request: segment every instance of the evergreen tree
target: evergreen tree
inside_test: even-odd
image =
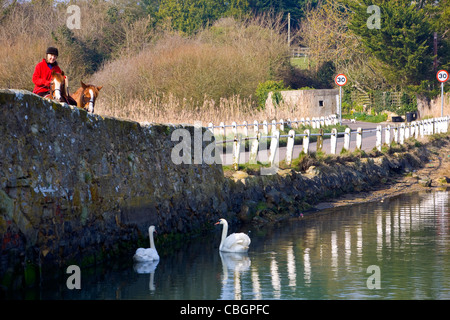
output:
[[[372,0],[363,0],[359,1],[347,0],[345,2],[354,11],[350,21],[349,27],[360,39],[365,48],[381,63],[381,67],[386,78],[392,85],[408,86],[419,86],[422,82],[433,78],[432,63],[433,59],[432,30],[430,22],[425,9],[407,0],[401,0],[397,1],[389,0],[376,1]],[[377,5],[380,9],[380,28],[369,28],[372,11],[366,12],[369,5]]]
[[[436,32],[437,38],[438,50],[436,60],[437,64],[436,69],[443,69],[450,70],[450,0],[441,0],[436,2],[431,3],[426,6],[432,27],[432,31]]]
[[[249,0],[249,6],[251,10],[257,13],[260,13],[272,11],[276,14],[282,13],[286,19],[289,12],[291,16],[291,24],[294,28],[298,26],[300,22],[304,15],[306,8],[309,6],[315,7],[319,1],[317,0]]]
[[[157,14],[158,18],[163,21],[165,20],[170,22],[173,28],[188,34],[194,33],[204,27],[210,25],[215,21],[222,17],[231,16],[238,17],[248,13],[248,0],[161,0]]]

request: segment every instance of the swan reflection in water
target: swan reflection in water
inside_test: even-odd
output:
[[[241,285],[241,273],[249,270],[251,265],[251,261],[246,252],[245,253],[225,252],[219,251],[223,269],[222,286],[221,299],[229,300],[232,299],[239,300],[242,298],[241,293],[242,292]]]
[[[159,260],[153,260],[155,261],[143,262],[138,262],[134,263],[133,268],[136,273],[141,274],[150,274],[149,281],[149,288],[150,292],[155,290],[154,281],[154,274],[157,266],[159,262]]]

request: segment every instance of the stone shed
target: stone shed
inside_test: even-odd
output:
[[[280,91],[281,95],[282,95],[284,107],[289,108],[294,114],[298,114],[301,117],[314,117],[327,116],[331,114],[337,114],[338,112],[339,89],[314,89],[310,90],[296,90]],[[272,98],[272,92],[270,92],[266,101],[266,110],[275,112],[275,109]]]

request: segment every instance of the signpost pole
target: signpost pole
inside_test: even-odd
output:
[[[344,86],[347,82],[347,77],[343,74],[338,74],[335,78],[335,82],[339,87],[339,95],[338,110],[337,110],[339,113],[339,122],[341,126],[342,124],[342,86]]]
[[[342,124],[342,86],[339,86],[339,122],[341,126]]]
[[[445,70],[439,70],[436,75],[437,80],[441,83],[441,117],[443,117],[444,111],[443,112],[444,106],[444,84],[449,78],[449,73]]]

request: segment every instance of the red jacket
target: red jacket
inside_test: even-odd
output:
[[[34,93],[44,92],[48,92],[50,87],[51,78],[52,78],[51,74],[53,70],[58,73],[63,73],[57,64],[54,65],[52,69],[49,68],[45,59],[44,59],[36,65],[35,70],[33,74],[32,80],[35,85],[33,92]]]

